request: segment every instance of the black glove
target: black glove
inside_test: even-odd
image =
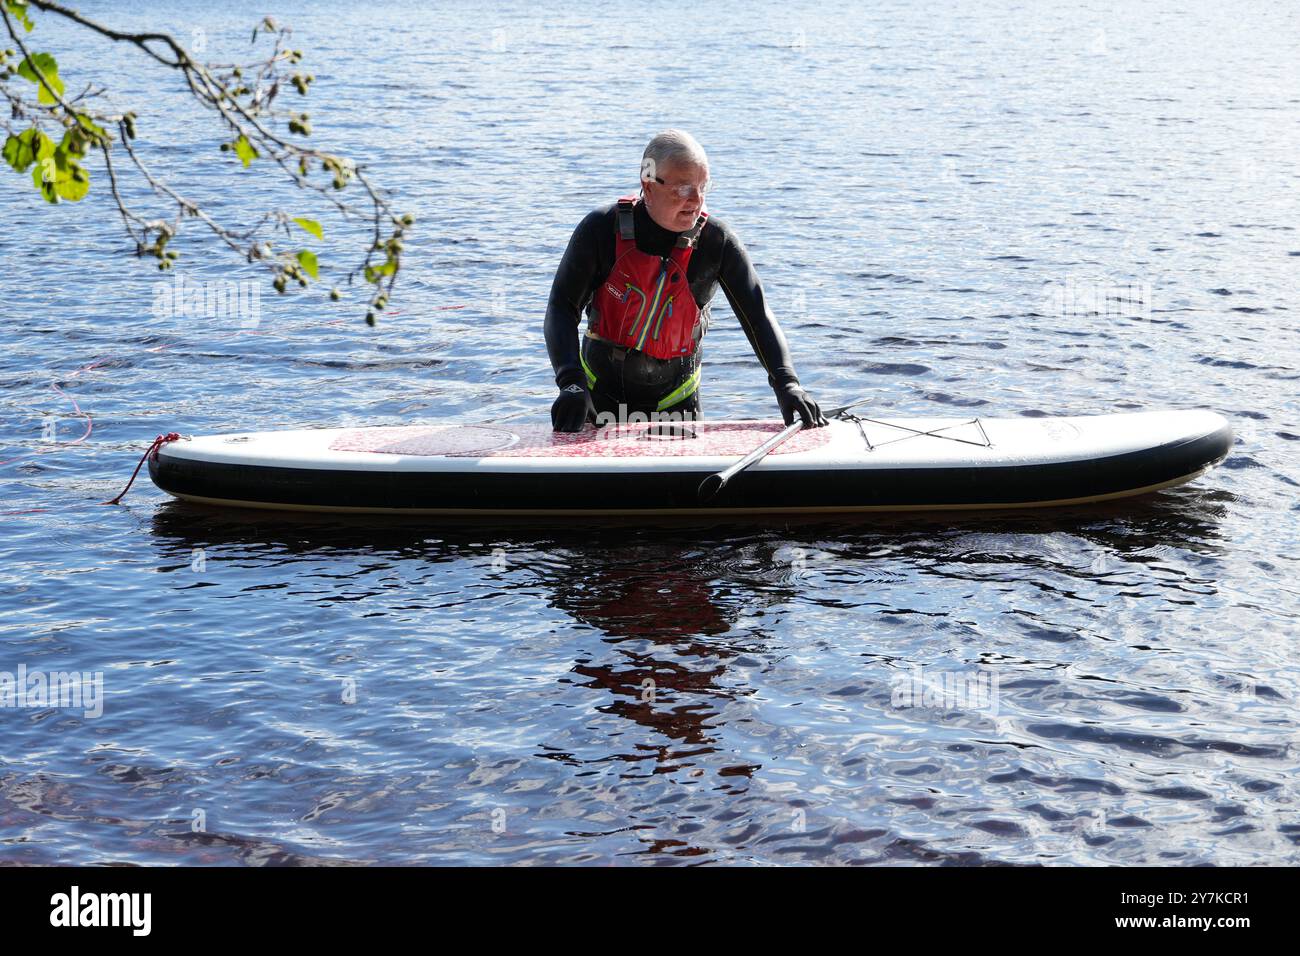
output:
[[[828,424],[817,403],[796,381],[775,387],[776,397],[786,426],[792,424],[796,413],[802,421],[805,427],[821,427]]]
[[[580,432],[587,422],[595,419],[596,412],[588,389],[578,384],[570,384],[562,389],[559,396],[552,405],[551,413],[553,430],[559,432]]]

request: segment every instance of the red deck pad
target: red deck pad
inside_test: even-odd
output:
[[[329,450],[424,456],[463,457],[535,457],[606,458],[704,456],[744,456],[785,426],[776,422],[693,422],[696,438],[652,437],[666,426],[650,424],[623,425],[575,433],[555,433],[548,425],[495,426],[491,425],[374,427],[346,431],[332,442]],[[824,446],[830,441],[830,428],[799,431],[770,454],[785,454],[808,451]]]

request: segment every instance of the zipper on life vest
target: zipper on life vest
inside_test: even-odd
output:
[[[640,300],[640,308],[629,332],[629,336],[635,336],[637,326],[645,312],[647,304],[647,299],[645,293],[638,287],[631,283],[626,283],[626,288],[625,295],[629,304],[631,295],[634,291]],[[625,327],[626,317],[620,323],[620,327]]]
[[[657,342],[661,325],[666,312],[667,317],[671,320],[674,296],[670,294],[668,298],[664,309],[661,309],[651,334],[651,338]]]
[[[636,346],[639,351],[643,348],[646,335],[650,328],[651,322],[659,308],[660,299],[666,281],[669,257],[661,257],[661,269],[653,298],[646,313],[646,320]]]

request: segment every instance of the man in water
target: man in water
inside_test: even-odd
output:
[[[818,405],[800,386],[784,337],[766,301],[764,292],[743,244],[727,226],[706,212],[705,199],[710,183],[707,156],[691,135],[670,129],[654,137],[643,152],[640,198],[629,196],[588,214],[574,231],[553,281],[545,321],[545,336],[560,395],[551,407],[554,431],[579,432],[587,422],[623,420],[638,412],[650,419],[692,420],[700,417],[701,340],[709,326],[709,306],[719,283],[765,371],[787,425],[798,415],[807,428],[828,424]],[[588,326],[580,349],[577,328],[584,308],[588,314]]]

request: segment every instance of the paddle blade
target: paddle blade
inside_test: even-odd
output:
[[[721,474],[711,474],[702,481],[697,490],[697,497],[700,502],[706,502],[710,500],[724,487],[726,480]]]

